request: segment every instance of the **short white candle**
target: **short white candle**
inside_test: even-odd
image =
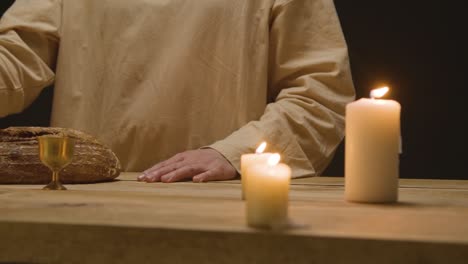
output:
[[[345,196],[347,201],[364,202],[395,202],[398,198],[399,158],[400,134],[400,113],[401,107],[398,102],[392,100],[374,99],[380,97],[388,91],[387,87],[374,90],[371,93],[372,100],[364,98],[348,104],[346,108],[345,156]]]
[[[247,195],[246,208],[247,220],[248,226],[268,228],[278,228],[286,226],[288,221],[288,201],[289,187],[291,175],[291,168],[285,164],[278,163],[280,158],[279,154],[272,154],[268,160],[268,164],[258,164],[251,166],[247,169],[249,180],[246,191]]]
[[[248,181],[247,168],[253,165],[258,164],[267,164],[268,159],[271,155],[273,153],[263,153],[267,145],[267,143],[266,142],[262,142],[257,148],[255,152],[256,153],[243,154],[241,157],[241,175],[242,195],[242,199],[245,200],[246,198],[246,186],[248,185]]]

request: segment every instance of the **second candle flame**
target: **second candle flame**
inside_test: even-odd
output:
[[[266,142],[262,142],[256,150],[255,152],[256,154],[260,154],[263,153],[266,148],[267,143]]]
[[[272,166],[276,166],[279,162],[281,158],[280,154],[276,153],[274,154],[273,154],[269,157],[267,162],[268,164],[268,165]]]
[[[381,87],[383,88],[378,88],[373,90],[370,92],[370,96],[372,99],[379,98],[380,98],[386,94],[389,90],[389,88],[387,87]]]

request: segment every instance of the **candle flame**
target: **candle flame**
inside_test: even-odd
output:
[[[370,96],[372,99],[379,98],[385,95],[389,90],[389,88],[387,87],[380,87],[382,88],[378,88],[371,91]]]
[[[274,166],[278,164],[281,158],[282,157],[278,154],[277,153],[273,154],[269,157],[267,162],[269,166]]]
[[[256,150],[255,153],[259,154],[263,153],[265,149],[267,144],[266,142],[262,142]]]

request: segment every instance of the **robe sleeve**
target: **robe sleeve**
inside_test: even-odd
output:
[[[29,106],[39,95],[43,88],[53,83],[55,76],[54,71],[59,42],[61,15],[61,0],[16,0],[14,4],[6,11],[0,21],[0,117],[20,112]]]
[[[268,151],[281,153],[283,162],[291,166],[293,178],[319,175],[329,165],[337,147],[344,137],[345,105],[355,99],[355,94],[348,57],[347,45],[344,38],[333,0],[277,0],[272,9],[270,22],[268,90],[269,102],[261,118],[250,122],[224,139],[214,143],[210,146],[226,157],[240,173],[240,156],[245,153],[253,153],[260,142],[265,140],[269,144]]]

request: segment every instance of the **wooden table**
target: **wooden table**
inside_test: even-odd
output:
[[[239,181],[219,182],[199,184],[189,182],[169,184],[148,184],[135,181],[137,173],[123,173],[116,182],[85,185],[67,185],[69,191],[43,191],[39,185],[0,185],[0,263],[225,263],[468,263],[468,181],[440,180],[400,180],[399,204],[361,204],[344,202],[343,178],[317,177],[292,181],[290,197],[290,218],[298,227],[287,231],[277,232],[253,229],[246,226],[244,207],[244,202],[240,200],[241,188]]]

